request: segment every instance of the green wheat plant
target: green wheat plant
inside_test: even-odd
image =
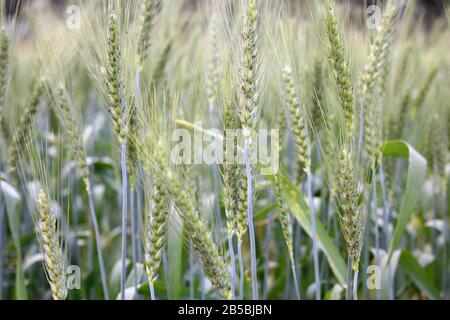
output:
[[[437,300],[450,298],[450,256],[448,199],[450,124],[448,79],[450,74],[448,1],[431,9],[428,1],[421,1],[253,0],[147,0],[125,1],[68,1],[23,1],[13,8],[8,0],[0,3],[0,299],[137,300],[235,300]],[[79,288],[72,287],[68,271],[79,266]]]

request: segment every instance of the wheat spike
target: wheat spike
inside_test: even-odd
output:
[[[57,220],[55,214],[52,210],[50,204],[50,200],[44,190],[39,189],[37,196],[37,227],[41,248],[44,258],[44,263],[47,276],[51,289],[54,300],[65,300],[67,296],[67,289],[65,285],[65,277],[66,263],[61,244],[57,230]]]
[[[345,132],[349,135],[353,134],[354,130],[354,104],[353,91],[350,72],[347,60],[346,60],[344,43],[340,32],[334,7],[330,1],[325,19],[329,48],[329,59],[333,69],[335,79],[337,86],[340,105],[344,113],[345,123]]]
[[[17,163],[19,159],[19,153],[25,138],[27,137],[29,132],[30,124],[38,110],[38,107],[44,92],[45,86],[45,79],[41,79],[36,85],[28,103],[19,121],[19,123],[13,135],[12,141],[9,147],[8,152],[8,164],[9,168],[8,171],[11,175],[17,173]]]
[[[154,181],[154,184],[150,199],[144,224],[144,233],[143,237],[145,254],[145,266],[149,283],[153,283],[157,278],[157,272],[161,262],[162,252],[164,250],[166,243],[166,231],[168,211],[169,207],[167,198],[162,189],[158,184],[158,181]]]

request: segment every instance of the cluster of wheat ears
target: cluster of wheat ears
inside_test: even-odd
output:
[[[449,234],[446,166],[448,162],[450,114],[450,72],[448,15],[425,27],[417,1],[386,0],[376,6],[372,16],[344,1],[291,1],[239,0],[199,1],[196,7],[183,0],[83,1],[65,13],[23,5],[21,11],[7,17],[1,0],[0,64],[0,299],[51,298],[62,299],[218,299],[444,299],[450,297]],[[223,164],[174,164],[173,155],[175,129],[232,143],[223,144]],[[259,129],[271,129],[268,144],[275,144],[280,166],[267,175],[254,158]],[[232,132],[239,129],[244,134],[241,142]],[[226,161],[239,154],[244,163]],[[69,270],[80,270],[79,280]]]

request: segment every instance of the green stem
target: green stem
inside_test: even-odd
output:
[[[350,255],[348,256],[347,269],[347,285],[346,296],[346,300],[351,300],[352,298],[352,261]]]
[[[245,277],[244,273],[244,269],[242,251],[242,245],[240,240],[238,238],[238,244],[237,248],[238,252],[239,270],[240,271],[239,274],[240,275],[239,280],[239,300],[243,300],[244,294],[244,277]]]
[[[127,240],[127,207],[128,185],[128,181],[126,165],[126,155],[127,151],[126,142],[124,142],[121,147],[121,161],[122,183],[122,219],[121,234],[122,240],[121,247],[121,300],[125,299],[126,273],[126,262]]]
[[[321,292],[320,283],[321,285],[319,268],[318,249],[316,229],[316,221],[314,201],[313,197],[312,188],[313,188],[312,183],[312,176],[311,172],[307,172],[307,190],[310,207],[310,216],[312,232],[313,252],[314,267],[315,281],[315,286],[316,300],[321,300]]]
[[[89,185],[88,196],[89,210],[94,231],[97,253],[102,285],[105,300],[109,300],[109,293],[108,289],[106,273],[104,263],[102,251],[102,247],[101,234],[99,230],[98,222],[96,217],[94,201],[91,184]]]
[[[245,161],[247,181],[247,204],[248,220],[248,224],[250,243],[251,265],[251,273],[252,295],[252,300],[258,300],[258,293],[257,272],[256,257],[255,234],[253,218],[253,194],[252,175],[250,163],[250,146],[247,140],[245,148]]]

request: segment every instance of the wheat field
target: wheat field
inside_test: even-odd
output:
[[[356,6],[352,1],[210,0],[77,1],[54,6],[39,0],[14,5],[1,0],[0,19],[0,300],[99,300],[104,299],[167,300],[190,299],[213,300],[361,300],[450,299],[450,260],[448,174],[450,143],[450,39],[448,2],[443,1],[442,14],[432,18],[416,0],[389,0]]]

